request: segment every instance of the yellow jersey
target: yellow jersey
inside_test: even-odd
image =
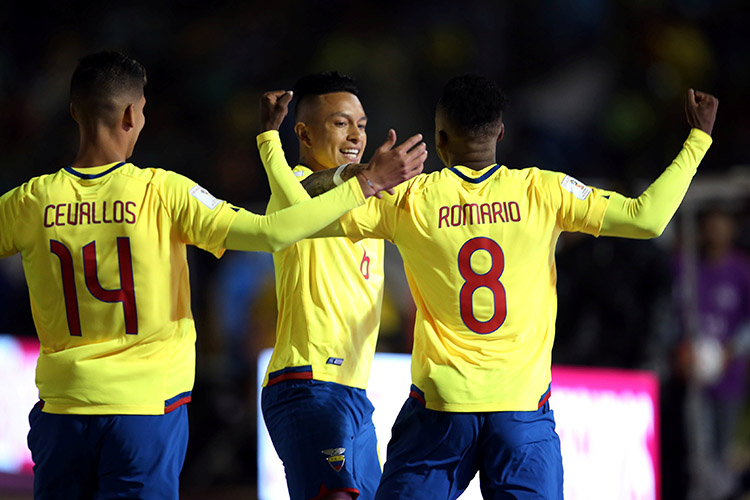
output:
[[[478,172],[459,165],[412,179],[381,200],[375,198],[340,218],[343,232],[352,238],[377,237],[395,242],[403,258],[408,281],[417,306],[412,361],[412,394],[430,409],[455,412],[534,411],[549,397],[551,361],[557,305],[556,290],[555,246],[562,231],[640,238],[659,235],[675,212],[712,139],[699,129],[693,129],[678,156],[638,199],[626,198],[615,192],[592,188],[565,174],[532,168],[516,170],[493,164]]]
[[[219,200],[184,176],[160,169],[141,169],[127,162],[79,170],[70,167],[31,180],[0,197],[0,258],[20,252],[28,285],[33,316],[41,345],[36,380],[45,412],[80,414],[161,414],[189,400],[194,381],[196,332],[191,309],[186,244],[194,244],[220,257],[225,237],[239,209]]]
[[[430,174],[423,174],[398,187],[395,195],[372,200],[341,218],[345,233],[353,238],[376,237],[395,242],[403,258],[406,274],[417,308],[412,359],[412,379],[416,393],[430,409],[457,412],[515,411],[536,410],[551,381],[550,370],[556,311],[556,277],[554,250],[561,231],[581,231],[597,236],[608,201],[607,193],[587,186],[566,175],[533,168],[518,170],[492,164],[479,172],[459,165]]]
[[[344,237],[303,240],[283,250],[273,254],[278,311],[275,344],[263,386],[290,379],[315,379],[363,389],[367,386],[371,364],[375,351],[380,321],[384,286],[383,240],[362,239],[356,243]],[[276,131],[270,131],[258,136],[258,145],[262,160],[272,168],[289,169]],[[297,202],[289,199],[284,191],[273,190],[266,213],[272,213]],[[312,174],[311,170],[301,165],[294,168],[294,172],[300,181]]]

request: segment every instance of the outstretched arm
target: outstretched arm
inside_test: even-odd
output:
[[[612,191],[610,197],[610,202],[603,219],[600,235],[646,239],[660,236],[682,201],[699,164],[712,142],[711,134],[716,115],[718,101],[714,96],[690,89],[688,93],[685,107],[688,122],[692,129],[682,149],[674,160],[658,178],[637,198],[628,198]]]
[[[234,250],[276,252],[304,238],[308,237],[329,225],[350,210],[364,203],[364,197],[357,181],[352,180],[320,196],[265,216],[258,215],[244,210],[240,210],[231,225],[223,247]]]

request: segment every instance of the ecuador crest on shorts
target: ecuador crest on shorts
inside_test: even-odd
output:
[[[331,449],[322,450],[322,453],[329,456],[326,459],[329,464],[335,471],[339,472],[343,468],[345,461],[345,448],[333,448]]]

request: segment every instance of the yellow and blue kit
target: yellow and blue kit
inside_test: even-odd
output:
[[[235,249],[275,251],[309,234],[312,230],[364,201],[360,187],[353,181],[331,198],[314,200],[268,217],[258,216],[219,200],[191,180],[176,173],[154,168],[143,169],[123,162],[84,169],[64,168],[52,174],[36,177],[0,197],[0,259],[20,252],[28,285],[33,316],[41,346],[36,379],[45,413],[160,415],[189,400],[194,381],[195,361],[195,327],[191,310],[186,244],[193,244],[221,257],[225,245]],[[314,216],[314,220],[299,222],[302,213]]]
[[[365,391],[375,350],[380,321],[384,281],[383,240],[364,239],[355,242],[345,237],[303,240],[273,255],[278,309],[275,344],[263,385],[261,408],[275,448],[284,464],[291,500],[306,499],[337,491],[356,493],[363,500],[372,499],[381,473],[371,406]],[[258,147],[270,180],[279,176],[271,172],[290,170],[282,149],[277,131],[267,131],[257,137]],[[271,213],[310,198],[300,183],[288,190],[271,181],[272,194],[266,213]],[[292,170],[300,181],[312,174],[310,168],[300,165]],[[325,450],[340,450],[332,456]]]

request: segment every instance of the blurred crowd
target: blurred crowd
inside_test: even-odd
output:
[[[688,133],[682,103],[687,87],[709,91],[721,100],[713,145],[697,176],[728,180],[750,162],[750,55],[747,50],[750,15],[740,0],[436,1],[353,3],[331,0],[221,3],[187,0],[176,5],[154,2],[60,2],[45,4],[9,3],[0,24],[0,193],[34,176],[57,170],[72,160],[77,147],[77,129],[68,112],[68,81],[79,56],[111,47],[139,59],[148,69],[146,125],[132,160],[136,165],[165,167],[191,177],[218,196],[261,213],[270,194],[255,146],[259,97],[264,90],[288,88],[303,74],[334,69],[358,78],[369,119],[367,159],[393,126],[402,138],[422,131],[430,152],[425,171],[441,169],[432,138],[434,106],[445,80],[461,72],[477,72],[498,80],[510,99],[498,161],[510,167],[534,166],[569,173],[583,181],[634,196],[669,163]],[[558,251],[558,337],[554,354],[556,363],[656,370],[662,380],[663,498],[704,498],[701,487],[728,498],[734,485],[742,485],[750,439],[745,370],[750,343],[745,327],[750,311],[749,198],[722,199],[720,187],[709,201],[680,212],[664,238],[648,242],[564,235]],[[193,430],[183,477],[186,495],[212,488],[252,488],[255,481],[256,356],[273,342],[276,306],[271,255],[229,253],[220,261],[199,250],[189,252],[194,310],[199,334],[197,382],[190,410]],[[379,351],[409,352],[414,311],[397,251],[387,244],[386,292]],[[0,316],[3,333],[34,336],[20,258],[0,260]],[[291,163],[298,157],[290,118],[280,130]],[[708,478],[696,476],[700,459],[714,465]]]

